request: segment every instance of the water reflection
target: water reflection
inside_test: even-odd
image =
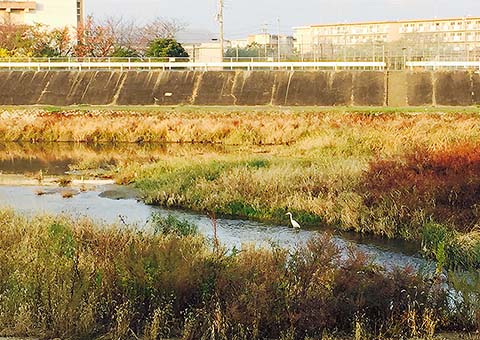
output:
[[[62,175],[78,166],[88,168],[89,164],[93,168],[106,168],[130,161],[149,162],[156,161],[164,157],[199,156],[210,153],[222,154],[231,153],[235,151],[242,152],[242,148],[228,146],[205,144],[137,144],[130,143],[108,144],[49,143],[0,143],[0,172],[11,174],[35,173],[41,170],[45,173],[52,175]],[[256,149],[248,148],[249,151],[266,153],[275,147],[254,147]]]

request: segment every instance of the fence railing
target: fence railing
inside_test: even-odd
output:
[[[53,62],[12,62],[0,62],[0,69],[16,70],[21,69],[48,70],[54,69],[75,70],[103,70],[107,69],[128,70],[202,70],[206,71],[211,70],[293,70],[304,69],[315,70],[330,69],[337,70],[341,69],[376,70],[382,70],[386,68],[386,63],[380,62],[239,62],[207,63],[185,62],[144,62],[140,61],[130,62],[63,62],[59,61]]]
[[[436,70],[441,69],[475,69],[480,70],[480,61],[408,61],[405,66],[410,69],[417,69],[419,68]]]
[[[8,57],[0,58],[0,62],[46,62],[50,63],[71,62],[85,62],[89,63],[94,62],[110,62],[114,63],[123,62],[188,62],[193,62],[194,60],[188,57],[73,57],[69,56],[61,57],[26,57],[16,56],[14,57]]]
[[[387,70],[418,69],[429,70],[452,69],[461,69],[480,70],[480,61],[403,61],[401,64],[397,62],[394,66],[389,59],[385,62],[347,61],[298,62],[263,62],[259,61],[219,62],[206,63],[172,60],[167,62],[161,61],[143,61],[139,60],[131,61],[119,61],[97,60],[83,61],[78,60],[72,61],[51,60],[49,61],[12,61],[0,60],[0,70],[91,70],[200,70],[204,71],[213,70],[322,70]]]

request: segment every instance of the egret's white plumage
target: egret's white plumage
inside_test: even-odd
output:
[[[300,230],[301,227],[298,222],[294,220],[291,213],[289,212],[285,215],[288,215],[290,217],[290,221],[292,225],[292,227],[296,230]]]

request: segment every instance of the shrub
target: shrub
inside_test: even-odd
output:
[[[167,38],[161,38],[153,40],[149,43],[146,51],[145,52],[146,57],[181,57],[185,58],[189,56],[185,50],[180,43],[173,39]]]
[[[421,149],[409,154],[398,160],[380,160],[371,162],[369,170],[365,174],[362,189],[366,198],[365,202],[368,207],[384,206],[387,211],[393,206],[405,207],[405,213],[398,223],[409,223],[416,212],[422,210],[429,217],[436,221],[453,227],[457,230],[464,232],[470,231],[479,220],[479,216],[477,207],[480,203],[480,146],[475,144],[460,144],[449,148],[433,151]]]
[[[426,278],[407,269],[388,272],[372,264],[369,258],[353,249],[343,254],[328,235],[320,236],[299,247],[290,254],[286,250],[245,248],[238,252],[227,252],[209,248],[202,237],[189,233],[179,234],[142,232],[138,230],[105,226],[99,227],[86,220],[73,220],[63,217],[37,217],[27,220],[8,211],[0,211],[0,336],[29,336],[47,338],[108,338],[123,339],[135,337],[200,339],[213,337],[217,339],[255,339],[288,337],[292,339],[317,338],[333,332],[365,334],[381,337],[397,337],[422,336],[436,327],[440,329],[474,329],[478,296],[475,292],[476,287],[471,286],[467,299],[457,299],[455,309],[451,308],[444,289],[430,284]],[[170,217],[162,220],[163,230],[178,230],[179,221]]]
[[[116,46],[111,56],[111,57],[118,58],[133,58],[138,57],[140,56],[139,52],[132,48],[120,46]]]
[[[150,220],[150,224],[153,228],[155,234],[166,235],[175,235],[180,237],[185,236],[189,236],[198,234],[198,230],[197,226],[185,220],[180,220],[172,215],[168,215],[167,217],[163,217],[159,214],[153,214]]]

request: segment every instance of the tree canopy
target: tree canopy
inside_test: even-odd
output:
[[[158,18],[146,24],[140,25],[132,21],[114,17],[99,21],[89,15],[76,30],[70,27],[52,28],[42,24],[30,25],[0,24],[0,58],[11,57],[63,57],[67,56],[84,57],[138,57],[146,55],[146,49],[152,46],[152,56],[189,56],[185,51],[173,38],[177,33],[185,28],[185,24],[174,20]]]
[[[188,53],[185,50],[180,43],[178,43],[175,39],[169,38],[159,38],[151,41],[148,45],[145,55],[148,57],[189,57]]]

